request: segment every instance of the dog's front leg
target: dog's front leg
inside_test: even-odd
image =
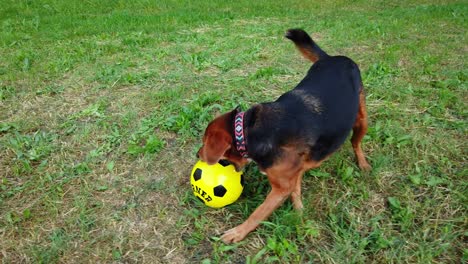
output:
[[[303,174],[302,172],[297,179],[295,185],[294,191],[292,192],[291,197],[293,204],[294,210],[295,208],[298,212],[302,212],[303,208],[303,205],[301,197],[301,186]]]
[[[291,190],[286,190],[279,188],[273,187],[263,203],[255,210],[245,222],[240,225],[225,232],[221,238],[225,243],[239,242],[244,239],[247,234],[256,229],[259,224],[271,215],[272,212],[277,208],[288,198],[291,193]]]
[[[245,222],[238,226],[225,232],[221,239],[226,243],[239,242],[250,232],[257,228],[260,223],[268,218],[274,210],[278,208],[291,194],[295,188],[297,179],[300,174],[298,170],[292,170],[289,168],[285,169],[283,168],[279,169],[273,168],[267,171],[267,175],[271,185],[272,189],[264,201],[249,217]]]

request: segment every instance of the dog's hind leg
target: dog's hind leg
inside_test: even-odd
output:
[[[357,117],[355,122],[353,126],[353,134],[351,140],[352,145],[356,156],[358,165],[360,169],[368,171],[372,168],[367,161],[365,157],[362,149],[361,144],[363,138],[367,132],[368,127],[367,118],[367,113],[365,103],[365,96],[362,88],[359,95],[359,108]]]

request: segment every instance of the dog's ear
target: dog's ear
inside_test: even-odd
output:
[[[226,131],[219,130],[212,133],[208,136],[203,149],[204,151],[204,157],[206,162],[211,165],[217,163],[223,156],[226,151],[231,148],[231,143],[232,139]]]

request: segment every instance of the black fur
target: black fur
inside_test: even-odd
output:
[[[277,158],[282,157],[282,147],[289,145],[300,146],[312,161],[320,161],[339,148],[344,142],[351,131],[357,115],[359,103],[359,93],[362,85],[359,68],[351,59],[341,56],[329,56],[321,50],[319,60],[313,64],[302,81],[292,90],[280,96],[276,101],[258,104],[246,111],[245,118],[245,131],[249,156],[264,170],[272,166]],[[286,36],[295,42],[297,46],[304,45],[313,49],[316,53],[318,47],[304,31],[290,30]]]

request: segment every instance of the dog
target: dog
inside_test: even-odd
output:
[[[206,128],[203,138],[203,144],[197,154],[200,159],[212,165],[223,159],[228,159],[239,171],[250,161],[256,162],[261,172],[266,174],[271,185],[271,190],[262,204],[242,224],[225,232],[221,238],[225,243],[240,242],[252,231],[289,197],[291,197],[294,208],[301,211],[303,207],[301,196],[301,183],[304,172],[318,167],[343,144],[352,130],[351,141],[359,168],[363,170],[372,169],[365,157],[360,143],[367,131],[367,116],[364,91],[359,68],[351,59],[343,56],[330,56],[320,48],[303,29],[289,29],[285,36],[293,42],[301,53],[313,63],[303,80],[292,90],[281,95],[276,101],[257,104],[243,113],[239,107],[214,119]]]

